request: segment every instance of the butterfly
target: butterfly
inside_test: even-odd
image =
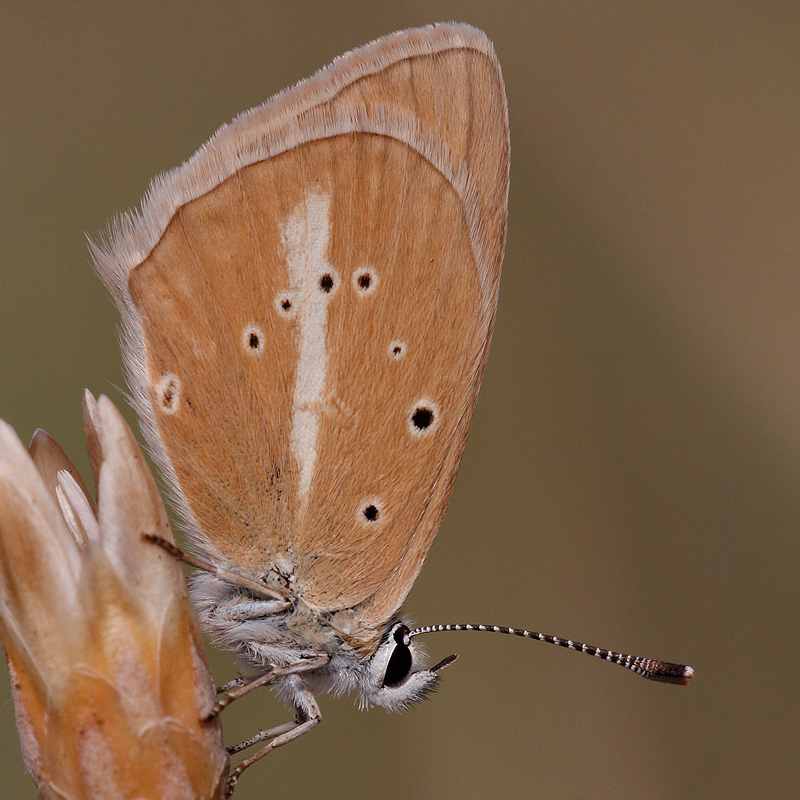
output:
[[[270,743],[234,770],[231,786],[254,760],[312,728],[321,719],[315,693],[358,690],[363,704],[401,709],[423,696],[454,656],[428,668],[413,638],[434,629],[493,629],[570,645],[574,643],[514,629],[454,625],[412,630],[400,611],[436,535],[456,478],[487,357],[495,316],[506,232],[509,167],[508,111],[501,71],[491,43],[482,32],[464,24],[442,24],[395,33],[342,56],[316,74],[222,127],[188,162],[154,181],[139,211],[122,216],[93,251],[98,273],[110,290],[122,316],[122,346],[133,405],[195,555],[183,555],[201,569],[191,591],[202,625],[211,636],[260,674],[256,681],[239,683],[228,697],[237,696],[260,682],[271,682],[295,709],[295,720],[264,732],[243,744]]]

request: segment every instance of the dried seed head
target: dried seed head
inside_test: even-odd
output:
[[[103,396],[97,403],[87,392],[84,409],[88,446],[100,497],[97,508],[61,448],[44,432],[36,432],[29,456],[11,428],[0,421],[0,630],[10,670],[17,723],[25,761],[42,797],[221,798],[228,763],[218,722],[201,722],[215,702],[213,684],[203,656],[199,632],[180,566],[161,549],[141,540],[142,532],[173,540],[166,514],[154,481],[131,432],[112,402]]]

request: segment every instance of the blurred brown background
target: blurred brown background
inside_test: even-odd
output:
[[[112,305],[91,269],[83,233],[96,234],[115,213],[136,204],[155,173],[177,166],[221,124],[350,49],[395,29],[455,18],[482,27],[495,43],[508,86],[512,139],[511,217],[497,329],[469,445],[448,515],[407,607],[419,623],[470,621],[517,625],[692,664],[698,676],[688,689],[652,684],[615,667],[537,643],[478,634],[443,634],[426,640],[434,658],[460,651],[434,699],[404,715],[357,711],[351,700],[322,698],[323,725],[246,774],[236,798],[295,797],[409,798],[696,798],[795,797],[800,783],[798,568],[800,561],[800,189],[800,5],[780,2],[674,3],[423,2],[2,3],[0,15],[0,413],[27,439],[37,425],[52,433],[85,470],[79,406],[82,387],[120,399],[122,381]],[[2,675],[0,780],[4,797],[33,798],[34,792],[19,755],[7,681]],[[266,691],[227,711],[226,734],[230,743],[289,717]],[[215,662],[220,681],[235,674],[232,662],[220,655]]]

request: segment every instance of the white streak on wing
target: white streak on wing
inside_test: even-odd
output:
[[[327,361],[326,345],[327,307],[332,295],[321,290],[319,281],[322,275],[333,270],[326,260],[329,237],[330,195],[309,192],[304,201],[291,214],[283,229],[283,234],[291,288],[295,294],[300,337],[296,380],[293,401],[291,445],[300,470],[299,491],[301,502],[305,503],[310,489],[316,461],[319,423],[319,411],[325,388]]]

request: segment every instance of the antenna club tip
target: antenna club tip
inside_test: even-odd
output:
[[[681,685],[687,685],[689,682],[695,675],[695,670],[690,666],[682,664],[680,673],[675,676],[675,682]]]
[[[653,680],[663,682],[679,685],[687,685],[694,676],[695,672],[691,666],[663,663],[661,669],[648,676]]]

